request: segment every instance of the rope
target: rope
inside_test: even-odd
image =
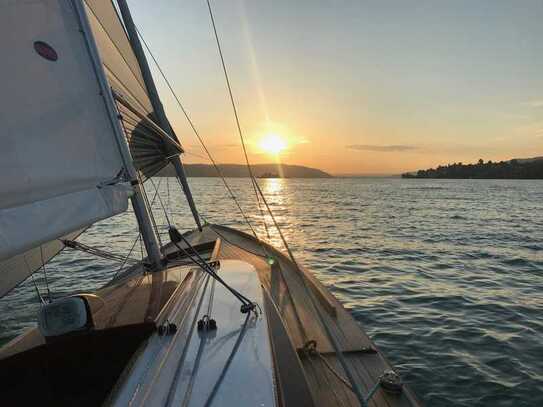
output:
[[[127,261],[135,247],[139,239],[140,241],[140,246],[141,244],[141,232],[140,232],[134,241],[134,242],[132,245],[130,250],[120,266],[117,270],[112,279],[112,281],[115,280],[115,279],[125,265]]]
[[[143,239],[141,238],[139,239],[140,245],[139,243],[140,249],[140,255],[142,262],[144,257],[143,252],[144,254],[143,245]],[[140,235],[141,237],[141,232]]]
[[[278,232],[290,258],[298,270],[300,269],[287,242],[259,185],[254,176],[248,157],[247,151],[245,145],[244,138],[240,123],[235,101],[233,95],[226,66],[223,55],[210,2],[209,0],[206,0],[212,24],[216,42],[229,94],[234,114],[237,127],[248,169],[259,205],[260,209],[260,200],[258,196],[260,195],[265,206],[272,219],[274,225]],[[302,333],[307,340],[305,329],[302,324],[297,312],[296,312],[301,328]],[[269,239],[269,232],[265,221],[266,229]],[[268,254],[265,248],[261,244],[266,254]],[[260,215],[264,218],[262,210]]]
[[[158,189],[155,188],[155,194],[153,198],[151,203],[149,203],[149,200],[146,193],[142,193],[146,205],[147,205],[151,221],[159,242],[160,246],[162,246],[162,242],[161,240],[159,231],[156,222],[152,209],[152,206],[158,194]],[[139,181],[143,186],[143,182],[139,173],[138,174]],[[162,178],[159,182],[159,188],[162,181]]]
[[[213,388],[204,405],[205,407],[210,406],[213,400],[216,395],[218,390],[224,379],[234,357],[237,352],[242,341],[247,331],[250,313],[248,313],[243,324],[237,339],[227,360]]]
[[[366,407],[367,403],[360,389],[357,385],[353,375],[341,351],[337,341],[327,324],[318,306],[315,301],[302,273],[301,269],[296,261],[292,252],[266,200],[264,195],[255,179],[249,162],[237,111],[230,84],[226,67],[223,56],[210,2],[210,0],[206,0],[214,32],[218,50],[230,97],[238,130],[247,164],[257,198],[259,193],[268,211],[286,249],[293,263],[300,274],[302,282],[307,294],[324,329],[344,370],[351,385],[353,391],[361,405]]]
[[[215,170],[221,179],[230,196],[235,203],[242,216],[256,239],[259,240],[255,230],[241,206],[219,167],[205,144],[196,127],[188,114],[181,101],[162,69],[140,31],[135,27],[145,47],[152,59],[165,82],[169,90],[173,96],[197,139],[206,153]],[[197,156],[195,153],[186,153]]]
[[[324,364],[332,373],[337,378],[348,388],[352,391],[353,389],[351,384],[336,370],[329,363],[326,359],[317,349],[317,344],[315,340],[311,340],[306,342],[301,350],[304,353],[310,357],[313,355],[319,357]]]
[[[130,262],[138,262],[134,259],[129,259],[123,255],[118,254],[100,249],[90,246],[84,244],[73,240],[61,239],[61,242],[67,247],[75,250],[79,250],[86,253],[107,259],[120,262],[122,263],[130,260]]]
[[[162,246],[161,240],[152,210],[152,203],[153,205],[158,191],[155,186],[155,195],[153,199],[151,204],[150,204],[146,193],[143,187],[144,184],[139,171],[137,172],[138,181],[142,186],[142,193],[144,200],[145,205],[148,207],[149,216],[152,223],[154,229],[157,235],[157,238],[160,246]],[[128,134],[123,120],[120,121],[124,134]],[[162,181],[160,179],[159,186]],[[151,175],[150,177],[147,179],[151,179]]]
[[[242,147],[245,159],[251,180],[261,217],[262,217],[268,239],[270,239],[270,235],[261,205],[256,186],[257,182],[255,178],[249,161],[244,139],[234,98],[228,74],[219,39],[213,14],[209,0],[206,0],[212,25],[218,51],[222,66],[231,103],[235,118],[235,120]]]
[[[129,257],[134,249],[135,245],[139,239],[140,245],[141,260],[143,260],[143,249],[141,235],[141,230],[138,234],[131,248],[126,256],[122,256],[117,254],[94,248],[72,240],[61,240],[66,246],[74,249],[78,249],[91,254],[108,259],[121,262],[121,266],[117,270],[114,275],[112,280],[115,279],[118,274],[127,262],[137,262],[137,260]],[[154,204],[158,194],[158,190],[155,186],[155,194],[150,204],[145,193],[143,194],[147,205],[149,206],[150,214],[155,230],[159,237],[158,231],[151,208]],[[160,187],[161,180],[158,186]]]
[[[39,289],[34,278],[34,274],[31,274],[31,278],[37,295],[39,300],[42,305],[44,305],[47,303],[41,294]],[[50,301],[50,298],[49,299]]]
[[[49,302],[53,301],[52,300],[50,289],[48,281],[47,273],[46,269],[45,264],[43,253],[43,245],[40,245],[40,251],[42,266],[45,281],[46,285],[47,294]]]
[[[168,225],[170,228],[171,224],[171,223],[165,206],[161,198],[158,190],[154,182],[150,177],[149,180],[155,189],[155,192],[157,195],[162,208]],[[162,180],[161,178],[161,180],[160,183]],[[157,232],[158,234],[158,229]]]
[[[170,194],[169,177],[166,177],[167,196],[167,204],[168,212],[172,213],[171,210]]]
[[[200,284],[197,288],[197,291],[192,298],[196,298],[201,287],[203,285],[202,292],[201,296],[195,309],[193,318],[190,327],[188,337],[185,342],[186,344],[183,350],[182,358],[184,359],[189,345],[192,339],[200,312],[201,307],[203,303],[205,296],[210,277],[205,277],[205,284]],[[170,388],[164,405],[168,406],[172,406],[172,398],[175,393],[177,386],[176,385],[179,379],[179,375],[181,374],[183,364],[179,363],[174,373],[174,376],[172,381],[173,385]],[[185,392],[185,399],[187,395]],[[194,302],[191,300],[191,304]]]
[[[258,305],[227,284],[203,258],[199,254],[186,238],[175,229],[170,227],[170,234],[172,243],[190,259],[194,263],[201,268],[204,272],[208,274],[220,283],[236,297],[242,304],[241,310],[243,313],[254,310]],[[194,257],[186,250],[177,243],[181,239],[191,250],[195,256]]]
[[[117,270],[112,279],[113,281],[117,276],[126,263],[130,255],[134,249],[136,244],[139,239],[140,245],[140,256],[143,261],[143,254],[142,239],[141,230],[138,234],[127,255],[124,259],[121,265]],[[155,194],[150,204],[150,208],[155,202],[157,195],[160,199],[160,195],[158,193],[158,189],[155,185],[151,178],[149,178],[155,189]],[[168,191],[168,201],[169,199],[169,190]],[[167,220],[168,218],[166,212],[165,212]],[[157,233],[158,233],[158,229],[156,229]],[[156,223],[154,227],[156,228]],[[159,183],[160,188],[160,184],[161,180]],[[168,223],[169,225],[169,220]],[[169,189],[169,185],[168,188]]]
[[[209,160],[209,157],[206,157],[202,155],[192,152],[185,150],[184,154],[189,155],[191,155],[204,160]]]

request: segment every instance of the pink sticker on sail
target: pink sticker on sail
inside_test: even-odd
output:
[[[55,61],[58,59],[58,55],[56,51],[48,44],[42,41],[35,41],[34,44],[34,48],[37,53],[44,58],[51,61]]]

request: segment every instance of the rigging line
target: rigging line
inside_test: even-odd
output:
[[[140,248],[140,253],[141,261],[143,261],[143,239],[141,237],[141,231],[140,233],[140,240],[139,238],[140,246],[139,244]]]
[[[261,242],[254,228],[245,212],[242,208],[241,205],[230,187],[216,164],[214,162],[211,156],[210,157],[214,166],[223,182],[230,196],[236,205],[243,218],[245,222],[249,227],[257,242]],[[182,189],[179,179],[178,181],[178,182]]]
[[[109,260],[121,262],[125,261],[125,256],[104,250],[89,246],[77,241],[65,239],[59,240],[67,247],[75,250],[79,250],[95,256],[104,258]],[[126,259],[132,262],[136,262],[136,259]]]
[[[192,261],[208,274],[220,283],[236,297],[242,303],[241,312],[243,313],[253,311],[256,307],[260,308],[257,303],[252,301],[235,289],[226,283],[215,271],[213,267],[202,258],[198,252],[182,234],[172,227],[170,230],[170,241]],[[195,258],[185,249],[177,243],[182,240],[187,247],[192,251],[195,256]]]
[[[194,134],[203,148],[217,173],[221,179],[230,196],[236,204],[246,223],[247,223],[256,239],[260,241],[254,228],[243,210],[236,197],[226,180],[219,167],[204,142],[192,120],[188,114],[181,101],[168,79],[143,36],[136,26],[136,30],[153,61],[160,73],[172,95],[176,101],[178,106],[181,110],[185,117]],[[190,154],[194,155],[196,154],[192,153]]]
[[[135,246],[139,240],[140,246],[140,256],[142,261],[144,259],[143,258],[142,235],[138,228],[138,234],[129,252],[125,258],[124,258],[123,262],[116,272],[112,279],[113,280],[114,280],[126,263],[128,259],[135,247]],[[151,205],[153,205],[157,196],[157,190],[155,187],[155,195],[151,201]]]
[[[41,294],[34,278],[34,274],[31,274],[31,278],[37,295],[39,300],[41,304],[45,305],[46,303],[46,302]]]
[[[42,296],[34,278],[34,274],[31,269],[27,261],[26,256],[27,255],[23,255],[23,259],[24,261],[31,278],[39,300],[41,304],[45,304],[45,302]]]
[[[280,228],[260,188],[253,175],[249,162],[237,111],[231,88],[225,63],[223,56],[210,2],[210,0],[206,0],[214,32],[218,50],[222,65],[236,121],[237,126],[250,175],[252,179],[258,201],[258,192],[262,198],[268,211],[288,253],[296,268],[301,272],[301,269],[296,261]],[[356,384],[353,374],[342,354],[338,344],[330,329],[325,322],[324,318],[314,300],[312,294],[307,286],[303,274],[302,277],[303,284],[319,318],[322,324],[342,366],[353,388],[353,392],[361,404],[366,407],[367,403],[360,389]]]
[[[212,342],[212,338],[208,337],[208,333],[204,332],[200,337],[200,341],[196,357],[194,363],[190,379],[187,390],[185,392],[185,397],[182,406],[184,407],[188,406],[190,402],[195,380],[198,374],[199,369],[201,360],[205,346],[210,342]],[[208,321],[211,317],[211,311],[213,303],[214,293],[216,282],[215,278],[211,283],[210,293],[209,295],[207,311],[203,318],[207,315]],[[201,295],[204,296],[205,292]]]
[[[193,297],[190,303],[192,305],[197,296],[201,288],[202,290],[201,295],[197,305],[196,304],[194,314],[189,330],[188,337],[186,340],[184,348],[180,358],[181,362],[185,360],[188,349],[193,337],[194,329],[197,323],[200,312],[201,307],[203,303],[208,284],[211,278],[212,277],[207,276],[203,276],[205,283],[199,284]],[[178,388],[177,383],[179,379],[181,372],[183,363],[179,363],[175,369],[174,375],[172,380],[172,384],[169,389],[166,400],[164,404],[166,406],[171,406],[172,402],[172,398],[175,393],[176,389]],[[152,390],[148,390],[145,396],[144,401],[147,397],[147,394]]]
[[[362,406],[367,406],[367,403],[362,393],[360,388],[356,383],[354,376],[345,359],[338,343],[332,332],[328,326],[315,300],[311,291],[306,282],[305,277],[288,244],[267,201],[260,188],[257,183],[258,189],[275,226],[286,249],[295,267],[300,274],[303,286],[306,292],[325,331],[331,344],[352,388],[352,390]]]
[[[173,214],[171,210],[170,194],[169,177],[166,177],[167,197],[167,207],[168,211],[172,216],[173,219]]]
[[[73,249],[77,249],[88,253],[94,255],[107,259],[121,262],[121,266],[118,268],[112,279],[113,281],[126,263],[130,260],[130,262],[135,262],[138,260],[130,258],[130,257],[139,239],[140,245],[140,255],[143,260],[143,249],[142,245],[141,232],[138,230],[138,234],[127,255],[123,256],[85,245],[79,242],[71,240],[61,240],[64,245]],[[150,205],[151,206],[154,204],[158,194],[158,190],[155,186],[155,194]]]
[[[191,245],[183,238],[184,242],[192,249],[199,259],[194,258],[191,254],[176,242],[172,241],[173,244],[188,257],[191,261],[202,269],[205,273],[209,275],[223,285],[227,289],[242,303],[242,307],[245,306],[254,305],[254,303],[246,297],[233,288],[228,285],[224,280],[217,275],[213,269],[208,263],[203,260]],[[199,258],[202,262],[200,264]]]
[[[216,43],[222,66],[230,99],[234,114],[238,132],[240,139],[245,159],[255,194],[259,210],[264,224],[268,239],[270,239],[270,235],[258,195],[256,184],[257,183],[255,178],[249,161],[244,139],[238,115],[237,109],[232,90],[223,54],[211,6],[210,1],[206,0],[208,8]]]
[[[202,155],[191,152],[185,150],[184,154],[189,155],[191,155],[204,160],[209,160],[209,157],[205,157]]]
[[[214,296],[216,281],[215,283],[215,279],[212,283],[211,289],[210,291],[208,307],[207,312],[208,318],[211,318],[213,308]]]
[[[206,401],[204,405],[206,407],[210,406],[214,399],[220,386],[222,383],[231,364],[248,329],[248,323],[251,315],[252,314],[248,313],[245,319],[241,329],[235,343],[229,356],[218,378],[213,387],[211,392]]]
[[[162,200],[159,192],[152,178],[149,178],[149,180],[155,189],[157,195],[159,200],[159,202],[163,210],[168,226],[169,228],[171,225],[171,223],[165,206]],[[161,181],[159,182],[162,182],[162,178]],[[157,233],[159,233],[158,230]]]
[[[136,174],[138,179],[138,181],[141,186],[142,192],[141,190],[144,200],[144,204],[148,207],[149,215],[151,221],[155,231],[156,232],[159,245],[162,246],[162,243],[158,231],[152,210],[152,203],[150,206],[149,203],[148,198],[145,190],[143,181],[139,170],[136,170]],[[127,134],[125,126],[123,120],[120,120],[121,125],[123,131],[125,135]],[[154,203],[154,199],[153,197],[153,201]],[[155,196],[156,198],[156,193]]]
[[[112,281],[115,280],[115,279],[120,272],[122,270],[131,254],[135,247],[139,239],[140,241],[141,237],[141,232],[139,232],[127,255],[124,259],[122,263],[115,273],[112,279]]]
[[[52,300],[51,294],[48,281],[47,273],[44,260],[43,251],[43,245],[40,245],[40,251],[42,266],[43,271],[46,285],[47,294],[49,302],[53,301]]]
[[[158,189],[155,188],[155,194],[150,204],[147,194],[144,189],[142,196],[143,195],[145,201],[147,206],[148,206],[149,213],[153,227],[157,236],[160,246],[162,246],[162,243],[159,232],[154,215],[152,209],[152,205],[153,205],[158,193]],[[143,180],[142,182],[141,176],[138,171],[138,175],[139,181],[143,186]],[[162,179],[161,179],[158,184],[159,188],[162,181]],[[151,177],[147,178],[151,180]]]
[[[282,241],[282,242],[286,249],[292,262],[293,262],[297,269],[299,269],[299,265],[295,259],[293,254],[281,229],[263,193],[259,185],[257,183],[256,185],[260,194],[274,225],[278,232]]]

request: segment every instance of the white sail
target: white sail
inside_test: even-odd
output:
[[[153,110],[137,60],[133,52],[125,31],[111,0],[84,0],[89,20],[108,80],[113,88],[127,99],[144,114],[151,114]]]
[[[97,221],[126,211],[131,188],[122,182],[123,163],[87,47],[72,2],[65,0],[20,1],[2,0],[0,4],[0,48],[3,52],[0,74],[2,97],[0,101],[1,144],[0,151],[0,274],[0,293],[28,276],[28,272],[17,266],[25,262],[14,262],[13,257],[26,252],[31,255],[36,247],[83,228]],[[13,265],[8,279],[5,271],[9,263]]]
[[[89,20],[109,84],[125,103],[117,105],[123,117],[123,126],[135,165],[144,179],[153,175],[169,163],[168,157],[173,151],[182,152],[177,144],[164,136],[164,132],[156,131],[156,126],[149,125],[149,120],[156,122],[152,106],[139,65],[123,25],[111,0],[85,0],[86,8]],[[130,110],[125,107],[128,103]]]

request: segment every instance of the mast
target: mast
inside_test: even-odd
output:
[[[122,129],[118,118],[118,114],[103,68],[99,54],[90,26],[83,2],[83,0],[74,0],[73,2],[78,16],[82,31],[86,41],[94,68],[101,90],[102,94],[111,122],[115,136],[122,158],[124,166],[128,174],[135,193],[131,198],[133,208],[142,236],[149,259],[153,268],[158,269],[162,268],[162,256],[159,243],[153,227],[148,209],[145,203],[143,187],[139,182],[136,170]]]
[[[153,109],[157,116],[158,124],[173,138],[178,141],[177,137],[167,118],[157,90],[148,64],[134,23],[129,9],[126,0],[117,0],[118,5],[127,31],[130,43],[138,61]],[[177,176],[181,183],[182,187],[198,229],[202,231],[201,223],[190,189],[182,162],[178,154],[174,154],[170,159],[175,169]]]

